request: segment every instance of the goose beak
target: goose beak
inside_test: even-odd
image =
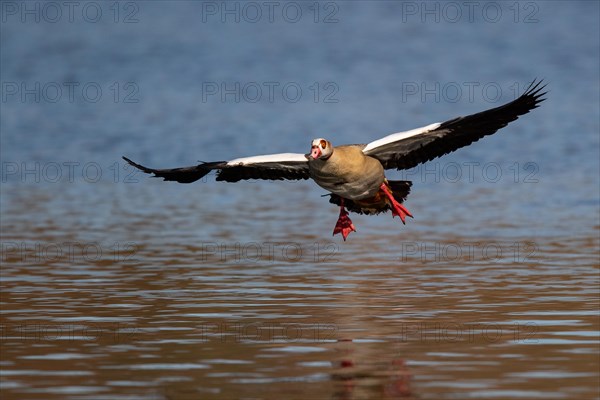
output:
[[[320,148],[317,146],[313,146],[311,149],[311,153],[310,153],[306,155],[307,159],[318,159],[321,155],[322,154]]]

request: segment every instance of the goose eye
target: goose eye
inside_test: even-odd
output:
[[[321,140],[320,143],[321,148],[325,149],[327,144],[328,143],[324,140]]]

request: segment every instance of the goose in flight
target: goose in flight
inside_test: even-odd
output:
[[[332,235],[340,233],[345,241],[349,233],[356,230],[348,215],[348,211],[368,215],[391,211],[393,217],[399,216],[402,222],[412,215],[403,205],[412,185],[410,181],[387,181],[384,170],[391,169],[405,170],[467,146],[485,136],[490,135],[537,107],[544,99],[543,82],[534,80],[520,97],[504,105],[475,114],[456,118],[440,123],[435,123],[416,129],[392,134],[367,144],[333,146],[331,142],[323,138],[313,139],[309,154],[285,153],[238,158],[228,161],[204,162],[194,166],[170,169],[154,169],[143,166],[123,157],[131,165],[146,173],[171,181],[189,183],[199,180],[213,170],[217,170],[216,181],[236,182],[247,179],[286,180],[300,180],[312,178],[319,186],[329,191],[330,203],[340,206],[340,213]]]

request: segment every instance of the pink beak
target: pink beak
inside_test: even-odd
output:
[[[316,159],[320,157],[322,153],[321,152],[320,148],[317,146],[313,146],[310,154],[313,159]]]

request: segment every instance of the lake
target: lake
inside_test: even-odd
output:
[[[2,399],[393,399],[508,399],[599,399],[600,193],[599,6],[597,2],[269,2],[31,2],[2,2],[1,47],[1,226],[0,389]],[[345,241],[331,234],[339,211],[313,181],[215,183],[213,174],[189,186],[153,179],[129,167],[120,156],[160,169],[259,154],[308,151],[313,138],[324,137],[336,144],[369,142],[385,135],[492,108],[516,98],[535,77],[545,79],[549,92],[540,107],[493,135],[456,152],[407,171],[388,171],[388,178],[414,181],[406,206],[415,216],[404,225],[388,213],[377,216],[351,215],[357,230]]]

